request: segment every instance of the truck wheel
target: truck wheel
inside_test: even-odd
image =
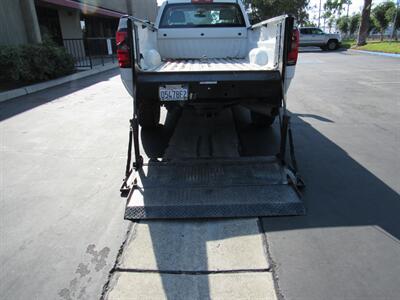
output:
[[[152,128],[156,127],[159,123],[160,115],[160,106],[156,103],[140,103],[138,109],[138,119],[139,125],[143,128]]]
[[[258,127],[269,127],[273,124],[275,120],[275,116],[269,116],[254,112],[251,112],[251,119],[253,124]]]
[[[331,51],[336,50],[338,47],[338,42],[335,40],[329,40],[327,44],[327,49]]]

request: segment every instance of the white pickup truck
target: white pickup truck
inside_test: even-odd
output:
[[[155,24],[127,16],[121,17],[117,34],[117,51],[122,80],[125,86],[134,99],[134,104],[139,124],[143,127],[151,127],[159,124],[160,106],[186,105],[186,104],[218,109],[232,105],[241,105],[250,109],[253,122],[265,126],[271,125],[284,101],[287,90],[294,75],[298,52],[299,32],[294,26],[294,18],[286,15],[267,20],[254,25],[250,24],[245,8],[240,0],[167,0],[160,8]]]

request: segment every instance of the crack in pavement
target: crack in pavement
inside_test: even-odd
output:
[[[102,292],[100,298],[100,300],[105,300],[108,292],[111,288],[111,284],[114,273],[116,273],[117,267],[119,263],[126,245],[130,239],[131,233],[132,233],[134,237],[135,233],[135,225],[138,224],[132,222],[128,227],[124,240],[119,249],[117,255],[113,268],[110,271],[107,280],[103,286]]]
[[[278,300],[285,300],[285,298],[280,288],[279,283],[279,278],[277,274],[277,265],[273,259],[272,256],[268,242],[266,232],[263,226],[262,222],[262,218],[258,217],[260,218],[257,218],[257,222],[260,233],[262,236],[263,243],[263,247],[265,252],[265,254],[270,266],[270,271],[272,274],[275,291],[276,296]]]
[[[198,270],[182,269],[175,270],[171,269],[143,268],[130,268],[121,266],[121,262],[128,247],[129,243],[133,242],[137,237],[140,222],[131,223],[130,227],[127,232],[124,241],[121,246],[119,251],[113,268],[111,269],[107,283],[104,285],[101,300],[107,299],[120,280],[121,276],[126,276],[122,274],[144,274],[153,274],[163,276],[173,275],[180,276],[209,276],[221,274],[229,275],[242,274],[269,274],[271,277],[271,285],[278,300],[285,300],[279,289],[278,280],[273,268],[274,263],[270,256],[267,242],[260,218],[254,218],[257,229],[255,228],[261,238],[262,243],[258,246],[262,248],[262,252],[265,260],[271,262],[267,267],[241,268],[236,269],[232,268],[221,270],[206,270],[202,269]]]
[[[247,273],[257,273],[270,272],[270,268],[252,269],[248,269],[226,270],[218,270],[210,271],[206,270],[202,271],[197,271],[179,270],[181,271],[173,270],[161,270],[141,269],[118,268],[114,270],[115,272],[138,273],[153,273],[160,274],[183,275],[201,275],[220,274],[224,274]]]

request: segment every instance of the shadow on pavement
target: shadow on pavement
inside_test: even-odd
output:
[[[215,291],[215,279],[210,278],[214,272],[223,275],[228,273],[245,272],[257,272],[268,271],[268,269],[241,268],[241,266],[247,266],[252,264],[240,263],[236,265],[237,269],[224,267],[229,258],[219,256],[225,252],[230,251],[237,254],[238,250],[225,248],[230,245],[235,246],[234,242],[228,245],[226,240],[236,237],[255,236],[260,234],[258,226],[249,226],[250,220],[243,220],[239,222],[235,220],[213,220],[211,227],[210,220],[171,220],[167,221],[154,221],[146,222],[149,226],[149,233],[151,237],[153,249],[161,279],[163,289],[167,299],[212,299],[212,291]],[[199,295],[187,293],[193,290],[193,286]],[[245,260],[250,254],[243,253],[241,257]],[[236,243],[236,247],[247,248]],[[248,260],[254,261],[249,257]]]
[[[109,80],[110,78],[119,75],[119,69],[114,69],[112,70],[77,80],[35,93],[23,96],[0,103],[0,122],[19,114],[35,108],[41,105],[45,104],[83,89],[100,82]]]
[[[373,225],[379,227],[400,241],[400,227],[398,223],[398,216],[400,212],[400,195],[352,158],[342,149],[308,124],[297,117],[294,120],[294,129],[297,148],[297,155],[301,170],[307,185],[304,191],[304,200],[307,206],[307,215],[303,217],[289,218],[265,218],[264,223],[269,231],[275,231],[306,228],[340,227]]]
[[[262,219],[263,225],[267,232],[299,229],[360,226],[373,225],[377,226],[395,238],[400,240],[400,228],[398,224],[398,217],[400,210],[400,199],[399,194],[352,158],[340,147],[297,116],[293,114],[293,124],[296,146],[296,152],[302,175],[307,185],[304,191],[304,198],[307,208],[307,215],[300,217],[275,217]],[[171,275],[184,276],[187,271],[198,275],[202,272],[185,269],[176,270],[180,268],[187,268],[191,261],[197,261],[197,270],[208,271],[210,258],[206,246],[213,240],[224,240],[239,236],[255,235],[260,232],[243,228],[239,230],[222,230],[215,235],[208,232],[207,220],[195,221],[148,222],[150,236],[158,270],[159,270],[164,291],[168,299],[176,299],[180,297],[179,289],[184,288],[183,281],[194,279],[181,277],[178,281],[172,280]],[[248,112],[242,109],[235,109],[234,114],[238,133],[241,144],[241,155],[245,156],[268,155],[273,155],[277,153],[279,139],[277,121],[272,129],[259,129],[250,124]],[[158,157],[169,143],[160,138],[165,130],[170,134],[173,130],[160,127],[158,134],[148,131],[142,131],[142,138],[146,152],[150,154],[155,153]],[[202,298],[211,298],[210,280],[206,277],[200,284]],[[198,247],[193,251],[193,245],[184,243],[187,234],[196,234]],[[318,116],[299,114],[299,116],[312,117],[330,123],[334,126],[332,121]],[[178,263],[186,258],[187,265],[181,267]],[[174,234],[170,235],[168,224],[172,224]],[[222,226],[232,226],[233,222],[225,224],[220,220]],[[193,239],[188,238],[187,242],[192,243]],[[200,230],[192,233],[191,230]],[[171,120],[175,118],[170,116]]]
[[[378,226],[400,240],[400,228],[398,224],[398,215],[400,211],[400,198],[399,194],[349,156],[346,152],[307,123],[297,116],[311,117],[324,122],[334,123],[330,120],[319,116],[304,114],[292,114],[292,122],[293,126],[297,160],[300,165],[300,171],[306,182],[307,186],[303,193],[303,198],[307,206],[307,215],[303,217],[294,217],[265,218],[269,231],[319,227],[353,226],[374,225]],[[275,122],[275,128],[262,130],[252,128],[245,113],[240,112],[235,115],[237,120],[240,124],[238,128],[242,147],[243,155],[249,156],[260,155],[270,155],[276,153],[279,137]]]
[[[313,114],[302,114],[296,113],[291,115],[294,116],[306,118],[311,118],[320,121],[330,123],[335,123],[332,120],[324,117]]]
[[[151,128],[141,129],[141,133],[140,136],[143,149],[145,153],[148,158],[161,158],[165,151],[168,146],[169,141],[173,133],[181,113],[181,111],[178,107],[170,110],[166,112],[166,118],[164,124],[160,124],[155,128]]]
[[[317,53],[328,54],[334,52],[332,53],[339,52],[345,52],[348,50],[345,48],[340,48],[333,51],[325,51],[318,47],[300,47],[299,49],[299,53]]]
[[[280,134],[276,127],[278,126],[278,119],[275,120],[273,127],[267,128],[262,128],[255,126],[251,123],[251,118],[248,110],[240,107],[235,107],[233,110],[236,128],[240,143],[240,156],[271,156],[275,155],[279,152]]]

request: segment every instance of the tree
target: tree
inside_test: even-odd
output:
[[[395,4],[391,1],[387,1],[378,5],[372,10],[372,14],[373,16],[376,20],[376,25],[381,34],[381,41],[383,41],[384,33],[388,26],[391,21],[388,17],[388,13],[391,9],[395,8]]]
[[[317,24],[315,22],[308,20],[306,21],[302,24],[301,25],[305,27],[317,27]]]
[[[307,8],[310,0],[243,0],[247,8],[251,8],[251,16],[253,20],[259,21],[277,16],[284,14],[291,14],[295,16],[299,24],[303,24],[308,21],[308,17]]]
[[[333,25],[334,21],[334,17],[331,11],[325,11],[323,15],[324,23],[324,28],[326,23],[327,23],[329,30],[329,34],[331,31],[331,29]]]
[[[350,19],[349,17],[345,16],[340,16],[336,21],[337,26],[341,33],[347,35],[349,31]]]
[[[360,21],[361,15],[358,13],[350,17],[349,26],[349,33],[350,35],[354,35],[354,34],[358,29],[360,25]]]
[[[386,14],[386,18],[390,21],[389,22],[393,24],[393,29],[392,36],[393,34],[397,41],[397,31],[400,27],[400,13],[399,0],[396,8],[394,5],[392,8],[389,8]],[[392,37],[393,39],[393,36]]]
[[[333,25],[334,25],[335,21],[334,17],[330,17],[327,22],[328,27],[329,29],[329,33],[331,33]]]
[[[372,15],[370,18],[370,22],[368,30],[368,35],[372,34],[370,33],[373,32],[378,32],[380,31],[379,26],[379,24],[376,18]]]
[[[345,8],[344,6],[346,5],[348,6],[352,3],[351,0],[327,0],[324,5],[324,10],[332,12],[334,14],[338,14],[336,15],[340,16],[342,12]]]
[[[357,40],[357,46],[362,46],[366,44],[366,39],[367,37],[370,24],[370,16],[372,0],[364,0],[364,4],[362,12],[361,17],[359,32]]]
[[[343,11],[346,8],[343,6],[347,5],[348,8],[351,3],[351,0],[326,0],[325,4],[324,5],[324,12],[325,10],[324,17],[326,19],[328,19],[328,23],[329,31],[331,31],[331,29],[336,22],[337,27],[341,27],[340,31],[346,34],[348,31],[348,23],[347,21],[346,23],[344,19],[341,19],[341,15]],[[339,26],[339,20],[341,24]]]

